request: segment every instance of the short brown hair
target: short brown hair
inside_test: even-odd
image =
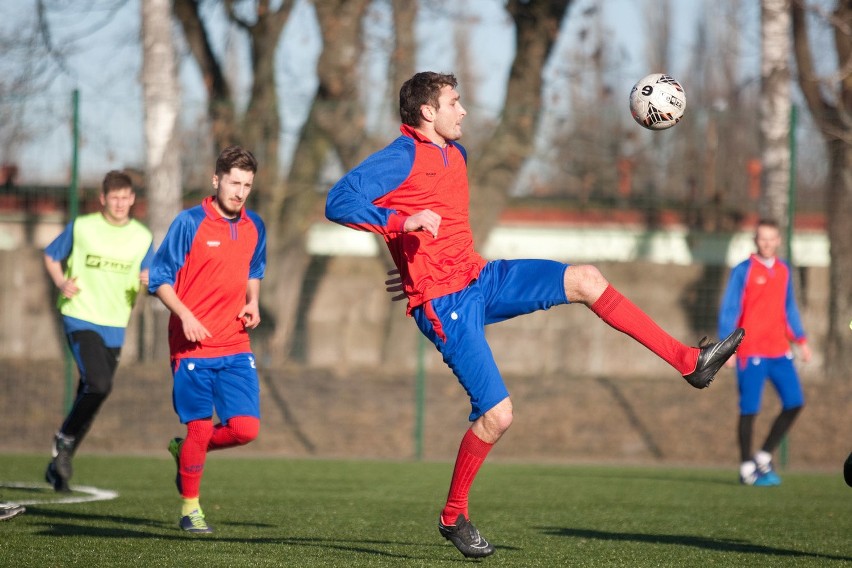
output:
[[[756,228],[765,227],[773,228],[780,231],[780,225],[775,219],[767,218],[760,218],[757,223]]]
[[[124,189],[128,188],[133,190],[132,180],[129,175],[121,171],[113,170],[107,173],[102,181],[101,194],[106,195],[111,191]]]
[[[240,147],[241,146],[232,145],[222,150],[218,157],[216,162],[215,175],[220,177],[230,172],[233,167],[242,170],[256,173],[258,165],[256,159],[251,152]]]
[[[433,72],[421,72],[416,74],[402,85],[399,95],[400,116],[402,123],[414,127],[419,126],[421,120],[420,109],[422,105],[427,104],[439,108],[439,98],[441,89],[446,86],[456,87],[458,83],[456,77],[452,74],[444,74]]]

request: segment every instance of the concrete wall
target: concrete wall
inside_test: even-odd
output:
[[[404,302],[391,303],[383,285],[386,276],[378,259],[337,256],[331,262],[310,309],[306,348],[308,365],[345,372],[357,368],[392,364],[411,371],[418,368],[421,336],[414,323],[404,315]],[[537,375],[563,373],[583,375],[663,375],[673,373],[669,366],[649,354],[644,347],[606,325],[583,305],[558,307],[489,326],[486,332],[499,366],[506,374]],[[647,263],[598,263],[599,267],[612,284],[655,319],[662,328],[684,343],[696,345],[703,335],[715,336],[716,307],[728,273],[728,268],[717,267],[664,265]],[[800,309],[814,349],[814,359],[801,370],[806,375],[820,374],[822,366],[821,347],[825,334],[828,287],[827,268],[802,269],[807,283],[801,291]],[[427,371],[438,370],[444,366],[433,346],[429,345],[423,350],[422,364]]]
[[[341,256],[329,258],[307,313],[307,327],[302,332],[306,364],[346,374],[350,369],[393,366],[408,371],[422,366],[426,371],[442,369],[443,364],[431,344],[424,347],[414,324],[405,315],[405,302],[392,303],[383,283],[387,277],[378,256]],[[536,374],[556,373],[654,375],[672,372],[667,365],[647,354],[644,348],[601,322],[583,306],[563,306],[488,327],[487,334],[498,362],[505,373]],[[708,264],[638,260],[626,262],[595,262],[612,284],[657,320],[663,328],[686,344],[696,344],[703,335],[714,336],[716,311],[727,274],[726,260],[734,249],[742,257],[749,252],[741,236],[720,240],[704,239],[704,244],[692,242],[693,254],[721,258],[722,263]],[[54,305],[55,292],[43,269],[41,249],[63,228],[59,217],[35,224],[0,222],[0,242],[14,245],[11,250],[0,250],[0,358],[60,358],[62,346]],[[799,244],[812,266],[801,269],[799,286],[803,316],[816,357],[803,371],[807,375],[821,372],[821,347],[825,330],[828,292],[827,267],[821,266],[824,243],[817,237],[807,234]],[[599,256],[620,258],[630,248],[635,256],[652,255],[654,250],[679,250],[679,246],[637,245],[639,236],[626,229],[621,233],[611,231],[610,245],[598,242]],[[314,235],[312,247],[320,250],[336,242],[351,254],[365,254],[363,235],[350,229],[342,234],[326,227],[318,229],[325,237]],[[142,298],[134,312],[124,353],[125,359],[134,360],[143,319],[150,321],[151,310],[163,309],[155,298]],[[554,257],[576,255],[588,260],[576,250],[578,229],[562,228],[541,235],[541,241],[554,243],[554,235],[564,237],[565,251],[550,250]],[[493,243],[485,248],[512,257],[532,252],[518,239],[495,251]],[[262,331],[255,342],[255,350],[263,361],[265,345]],[[660,242],[661,236],[655,236],[647,242]]]

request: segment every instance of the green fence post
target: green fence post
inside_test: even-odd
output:
[[[69,220],[74,220],[78,214],[79,210],[78,182],[79,170],[79,90],[75,89],[72,94],[72,147],[71,178],[69,186],[68,205]],[[64,362],[65,388],[64,407],[66,415],[70,410],[74,400],[72,356],[66,342],[64,352]]]
[[[794,265],[792,246],[796,205],[796,172],[797,150],[796,138],[797,116],[797,105],[793,104],[791,107],[789,131],[790,163],[790,171],[788,189],[788,214],[786,234],[786,254],[788,262],[792,269]],[[789,459],[789,447],[787,435],[782,438],[779,450],[779,460],[782,468],[786,469]]]
[[[418,333],[416,374],[415,387],[415,426],[414,430],[415,458],[418,462],[422,459],[425,415],[425,338],[422,334]]]

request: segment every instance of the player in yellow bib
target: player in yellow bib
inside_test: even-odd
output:
[[[44,475],[57,491],[68,491],[72,470],[71,460],[111,389],[132,308],[141,287],[147,286],[149,265],[153,256],[152,235],[148,228],[130,217],[130,210],[136,199],[130,177],[120,171],[109,171],[103,180],[100,198],[102,211],[81,216],[70,222],[61,234],[46,247],[44,257],[46,269],[59,291],[58,307],[61,314],[65,334],[80,375],[76,400],[54,439],[53,457]]]

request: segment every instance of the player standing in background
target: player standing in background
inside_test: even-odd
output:
[[[433,342],[470,397],[472,425],[461,441],[447,500],[438,520],[438,531],[466,557],[486,557],[495,551],[469,520],[468,493],[487,454],[513,422],[512,403],[485,337],[484,325],[569,302],[584,304],[611,326],[633,337],[675,368],[695,388],[706,388],[725,361],[733,354],[743,335],[738,329],[723,341],[698,348],[685,346],[664,332],[656,323],[607,282],[595,267],[565,264],[547,260],[500,260],[488,262],[475,252],[470,225],[466,151],[457,141],[462,136],[461,123],[465,115],[453,75],[427,72],[415,74],[400,90],[401,136],[345,175],[329,192],[325,213],[329,219],[356,229],[380,233],[384,238],[399,272],[409,311],[423,334]]]
[[[174,438],[168,446],[177,464],[176,484],[183,499],[180,528],[193,533],[212,533],[199,503],[200,487],[207,452],[247,444],[258,436],[260,414],[258,377],[248,331],[260,323],[259,295],[266,262],[266,236],[264,224],[256,213],[247,210],[244,205],[252,190],[257,163],[252,153],[232,145],[221,152],[216,163],[212,183],[215,194],[204,199],[201,204],[180,213],[172,223],[152,263],[149,291],[158,296],[171,313],[169,324],[169,342],[173,379],[173,404],[181,423],[186,425],[186,438]],[[214,426],[212,419],[214,411],[221,422]]]
[[[130,217],[130,211],[136,199],[130,176],[118,171],[109,171],[103,180],[100,196],[102,211],[81,216],[69,223],[61,234],[46,247],[44,257],[47,272],[60,292],[58,304],[66,337],[80,375],[76,398],[70,411],[54,438],[53,457],[46,470],[45,479],[58,491],[68,491],[72,470],[72,458],[90,427],[101,406],[111,391],[127,324],[140,287],[148,283],[148,269],[153,253],[151,232],[141,223]]]
[[[722,338],[738,325],[747,331],[747,336],[729,365],[736,365],[739,393],[739,407],[738,438],[741,458],[740,482],[747,485],[762,486],[778,486],[782,482],[772,466],[772,454],[792,425],[804,404],[803,392],[793,361],[791,342],[797,345],[803,362],[808,362],[811,356],[794,294],[791,269],[788,264],[776,256],[781,243],[779,226],[772,220],[759,220],[755,233],[756,253],[732,269],[720,308],[718,332]],[[759,452],[752,454],[753,425],[760,408],[764,383],[768,377],[771,381],[781,400],[782,410],[776,418]]]

